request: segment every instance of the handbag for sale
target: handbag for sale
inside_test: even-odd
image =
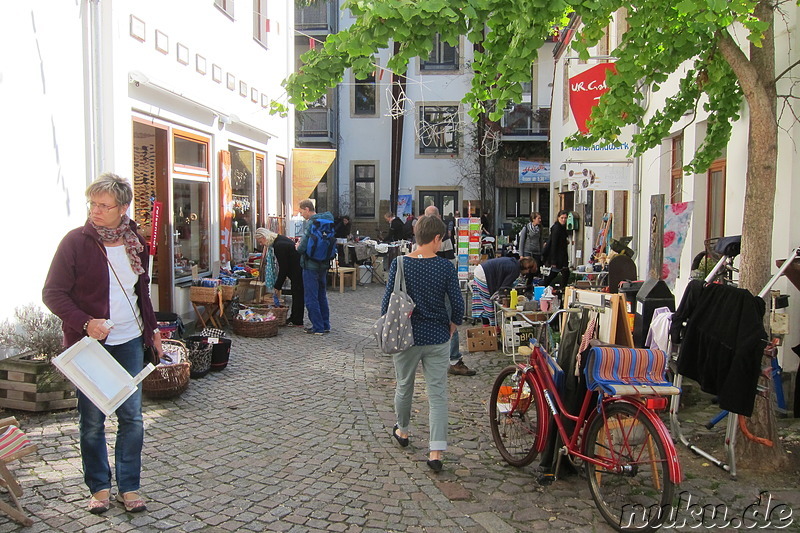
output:
[[[386,313],[377,320],[373,327],[373,331],[381,351],[388,354],[393,354],[401,352],[413,346],[414,342],[411,321],[411,315],[415,307],[412,298],[407,294],[403,269],[403,256],[396,258],[397,267],[393,291],[390,297]]]

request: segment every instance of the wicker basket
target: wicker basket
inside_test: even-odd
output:
[[[288,307],[276,307],[271,304],[263,304],[246,304],[242,307],[246,307],[258,314],[265,315],[271,312],[276,318],[279,326],[286,326],[288,311]]]
[[[162,344],[165,354],[180,358],[181,362],[168,365],[160,364],[141,382],[142,393],[149,398],[156,399],[164,399],[178,396],[184,392],[189,385],[191,364],[187,361],[188,351],[183,342],[172,340],[162,340]]]
[[[246,337],[254,337],[263,338],[276,336],[278,332],[278,320],[258,321],[245,321],[235,317],[232,321],[232,329],[235,334]]]
[[[525,391],[524,390],[517,403],[517,390],[510,386],[504,386],[506,385],[500,387],[497,400],[498,404],[503,404],[506,412],[510,411],[513,405],[515,411],[523,413],[530,407],[532,398],[529,391]]]
[[[208,287],[192,286],[190,289],[190,300],[195,303],[204,305],[213,304],[217,302],[218,287]]]
[[[229,301],[233,299],[236,289],[236,285],[220,285],[220,289],[222,296],[222,301]]]

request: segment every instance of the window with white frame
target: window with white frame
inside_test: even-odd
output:
[[[420,109],[419,122],[419,154],[438,154],[459,155],[459,139],[460,124],[459,109],[457,105],[421,105]]]
[[[375,201],[376,185],[376,168],[375,164],[355,164],[353,167],[354,185],[355,217],[364,218],[374,218],[376,215],[376,205]]]
[[[172,137],[173,158],[172,173],[172,214],[174,227],[173,246],[174,260],[173,264],[175,281],[191,276],[193,267],[197,267],[201,274],[210,271],[210,138],[189,132],[174,129]]]
[[[353,93],[353,115],[358,116],[375,116],[377,112],[377,90],[375,74],[372,73],[361,79],[356,78]]]
[[[267,0],[253,0],[253,19],[254,29],[253,38],[265,47],[268,45],[267,36],[269,30],[268,26],[269,22],[267,18]]]
[[[234,0],[214,0],[214,4],[231,18],[234,18]]]
[[[442,40],[440,34],[437,33],[434,40],[434,46],[428,58],[424,59],[420,58],[420,70],[426,71],[458,70],[459,66],[458,47],[449,44]]]

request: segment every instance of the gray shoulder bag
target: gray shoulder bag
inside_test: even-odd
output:
[[[411,321],[411,315],[416,305],[406,291],[403,267],[403,256],[396,258],[397,266],[393,291],[390,297],[386,313],[377,320],[373,327],[373,332],[378,342],[379,349],[386,354],[393,354],[401,352],[413,346],[414,342]]]

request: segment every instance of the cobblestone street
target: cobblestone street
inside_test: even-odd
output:
[[[333,331],[326,336],[305,335],[301,328],[282,328],[277,338],[259,339],[234,337],[230,364],[225,370],[191,382],[189,389],[175,400],[145,400],[145,443],[142,491],[148,500],[149,511],[138,515],[127,514],[119,503],[101,517],[85,511],[88,494],[82,479],[76,411],[36,415],[16,412],[22,427],[39,447],[39,452],[11,465],[26,492],[21,502],[34,520],[32,528],[23,528],[0,516],[0,531],[211,531],[498,532],[555,530],[612,532],[598,513],[582,476],[571,476],[544,488],[535,482],[536,464],[518,470],[505,464],[493,446],[485,406],[495,376],[510,360],[499,353],[465,354],[465,363],[479,372],[475,377],[450,377],[450,445],[442,474],[434,474],[426,467],[427,405],[420,373],[411,428],[411,446],[402,450],[392,440],[394,375],[391,359],[378,353],[369,330],[378,315],[383,286],[369,285],[355,291],[329,292]],[[680,449],[686,479],[680,490],[687,490],[704,504],[722,502],[739,512],[756,499],[761,490],[769,490],[774,498],[800,510],[796,481],[792,486],[759,487],[748,481],[744,472],[737,481]]]

